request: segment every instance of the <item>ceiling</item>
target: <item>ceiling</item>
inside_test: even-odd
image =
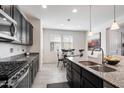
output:
[[[41,19],[43,23],[43,27],[46,28],[60,29],[75,30],[89,30],[89,12],[89,6],[87,5],[48,5],[46,9],[42,8],[42,6],[38,5],[25,5],[27,6],[21,5],[23,6],[19,6],[26,14],[31,15],[37,18],[41,18]],[[91,6],[92,13],[91,11],[92,22],[92,28],[95,27],[96,27],[109,21],[113,19],[113,6],[111,5],[95,5]],[[120,5],[121,6],[116,6],[116,16],[118,17],[124,15],[124,6]],[[79,10],[75,13],[72,13],[73,8]],[[70,21],[67,21],[67,19],[70,19]]]

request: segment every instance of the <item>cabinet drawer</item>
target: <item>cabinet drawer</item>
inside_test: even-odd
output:
[[[80,88],[80,87],[81,83],[80,85],[81,78],[80,74],[73,69],[72,70],[72,83],[74,88]]]
[[[76,73],[77,71],[80,75],[81,73],[81,68],[77,65],[73,63],[72,64],[72,69],[76,70]]]
[[[99,87],[103,87],[103,80],[98,77],[90,72],[84,69],[82,71],[82,77],[86,78],[89,82],[91,82],[94,86]]]

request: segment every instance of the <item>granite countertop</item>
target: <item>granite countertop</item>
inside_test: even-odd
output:
[[[124,88],[124,60],[121,60],[118,64],[113,66],[114,65],[110,65],[106,64],[106,66],[116,69],[116,71],[112,72],[99,72],[94,70],[90,68],[92,66],[86,66],[78,62],[81,61],[93,61],[89,58],[86,58],[86,59],[83,57],[68,57],[69,60],[83,68],[89,71],[99,77],[103,79],[103,80],[108,82],[113,85],[117,87]]]
[[[11,62],[18,61],[16,62],[20,61],[24,61],[28,62],[26,61],[30,62],[39,55],[37,54],[39,53],[32,53],[28,56],[26,56],[23,54],[11,57],[0,59],[0,62]]]

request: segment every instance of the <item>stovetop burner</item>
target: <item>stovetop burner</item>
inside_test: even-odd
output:
[[[24,61],[19,61],[21,62],[0,62],[0,80],[8,80],[10,78],[16,73],[24,66],[28,63]]]

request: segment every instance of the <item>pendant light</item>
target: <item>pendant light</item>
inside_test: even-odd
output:
[[[91,29],[92,27],[91,22],[92,24],[91,15],[91,5],[89,5],[90,11],[90,30],[88,34],[90,36],[94,35],[93,34],[91,30],[93,29]]]
[[[117,22],[116,21],[116,9],[115,8],[116,8],[114,4],[114,20],[114,21],[111,26],[111,30],[116,30],[120,28]]]

